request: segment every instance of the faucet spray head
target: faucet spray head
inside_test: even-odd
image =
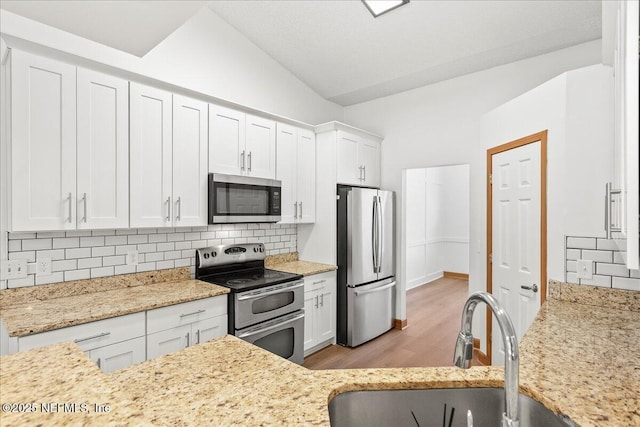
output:
[[[460,331],[456,343],[454,355],[454,364],[458,367],[465,369],[469,369],[473,354],[473,335]]]

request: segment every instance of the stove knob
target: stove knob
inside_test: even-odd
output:
[[[218,254],[214,251],[212,251],[211,254],[212,257],[214,257]]]
[[[258,251],[258,248],[256,247],[253,248],[254,253]]]
[[[203,255],[205,259],[208,259],[209,258],[209,254],[208,253],[204,253],[204,255]]]
[[[264,247],[260,247],[260,252],[264,252]]]

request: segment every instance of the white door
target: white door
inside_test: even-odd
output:
[[[12,52],[11,92],[11,231],[59,230],[76,228],[76,67],[60,62],[14,50]]]
[[[315,291],[306,291],[304,294],[304,309],[305,313],[304,324],[304,349],[305,351],[313,347],[317,344],[317,338],[315,328],[315,321],[317,309],[316,305],[318,302],[318,293]]]
[[[185,325],[154,333],[147,335],[147,339],[146,343],[147,347],[147,360],[149,360],[163,355],[181,350],[187,347],[191,344],[191,324]]]
[[[297,197],[299,205],[298,208],[298,222],[303,223],[315,223],[316,170],[316,150],[315,133],[309,130],[298,129],[297,156]]]
[[[130,224],[131,228],[160,227],[172,226],[172,150],[172,93],[134,83],[130,83]]]
[[[236,175],[244,174],[244,169],[246,165],[246,158],[245,147],[246,117],[245,113],[211,104],[209,104],[209,171],[213,173],[220,173]]]
[[[324,342],[331,339],[335,336],[335,313],[332,311],[335,304],[333,300],[335,294],[333,290],[327,286],[325,286],[319,290],[318,294],[319,300],[318,305],[318,309],[316,313],[316,333],[318,343]]]
[[[127,228],[129,224],[129,141],[128,81],[86,69],[78,68],[77,75],[77,227],[90,229],[109,228]]]
[[[205,102],[181,96],[173,95],[173,218],[175,226],[202,226],[207,224],[208,195],[208,173],[207,106]]]
[[[246,171],[247,175],[251,176],[271,179],[275,179],[276,173],[276,129],[275,122],[256,116],[246,115],[246,142],[245,146],[246,152]]]
[[[364,185],[375,187],[380,187],[380,144],[377,142],[363,139],[359,145],[359,153],[358,157],[359,161],[359,167],[362,167],[362,180]]]
[[[297,179],[297,163],[296,159],[297,151],[297,133],[295,128],[278,122],[277,127],[277,170],[276,179],[281,180],[281,223],[292,223],[297,222],[298,218]]]
[[[492,292],[504,307],[511,318],[519,340],[530,325],[540,306],[541,285],[540,281],[541,203],[541,142],[536,142],[492,155]],[[499,327],[494,318],[492,329],[492,358],[494,364],[502,364],[504,360],[504,348]]]
[[[110,345],[88,351],[88,355],[93,362],[97,364],[103,372],[111,372],[119,369],[123,369],[137,363],[145,361],[145,336],[133,339]]]
[[[355,136],[338,130],[337,143],[337,182],[343,184],[361,185],[362,172],[358,163],[358,159],[359,139]]]

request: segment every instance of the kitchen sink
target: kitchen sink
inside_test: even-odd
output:
[[[505,395],[503,388],[454,388],[445,389],[379,390],[346,392],[335,397],[329,402],[330,424],[335,427],[380,426],[443,427],[467,427],[467,411],[471,410],[474,427],[495,426],[501,426]],[[576,426],[566,416],[554,414],[540,403],[523,394],[519,394],[520,427],[536,426],[534,427]]]

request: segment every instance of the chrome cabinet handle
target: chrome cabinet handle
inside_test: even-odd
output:
[[[519,286],[524,290],[530,290],[536,293],[538,292],[538,288],[537,284],[533,284],[532,286],[523,285]]]
[[[86,224],[87,222],[87,201],[86,197],[87,197],[86,193],[83,193],[82,202],[83,200],[83,220]]]
[[[99,334],[84,338],[76,339],[75,338],[74,343],[79,343],[90,340],[107,336],[111,335],[110,334],[110,332],[106,332]]]
[[[252,152],[249,152],[248,155],[248,171],[252,171]]]
[[[296,202],[292,203],[294,204],[294,218],[297,218],[298,216],[298,206],[297,208],[298,204]]]
[[[326,282],[326,279],[322,279],[324,280],[321,280],[313,282],[313,286],[314,285]]]
[[[206,311],[205,309],[200,309],[200,310],[193,312],[185,314],[180,314],[180,318],[183,318],[189,316],[196,315],[202,313]]]
[[[323,307],[324,305],[324,294],[321,294],[320,297],[321,298],[320,301],[320,307]]]
[[[303,215],[302,212],[302,202],[299,202],[300,208],[299,206],[300,215],[299,213],[299,217],[301,220]]]
[[[171,205],[170,201],[170,197],[168,197],[166,201],[167,213],[165,219],[167,222],[171,220],[170,215]]]
[[[69,215],[68,218],[68,222],[71,223],[72,221],[72,194],[70,191],[68,194],[68,199],[69,207],[68,211]]]
[[[359,171],[359,180],[362,181],[363,179],[363,167],[362,165],[358,167]]]
[[[245,169],[245,151],[244,149],[241,153],[241,170],[244,171]]]
[[[197,330],[196,333],[196,344],[199,344],[200,342],[200,330]]]
[[[186,335],[187,343],[186,347],[189,347],[190,345],[190,332],[187,332]]]
[[[97,363],[98,368],[102,369],[101,368],[101,358],[98,358],[96,363]]]
[[[317,294],[315,297],[315,308],[318,308],[319,306],[319,299]]]
[[[176,220],[179,221],[180,221],[181,211],[181,199],[179,196],[176,201]]]
[[[366,181],[366,166],[364,165],[362,166],[363,174],[363,179],[361,180]]]

